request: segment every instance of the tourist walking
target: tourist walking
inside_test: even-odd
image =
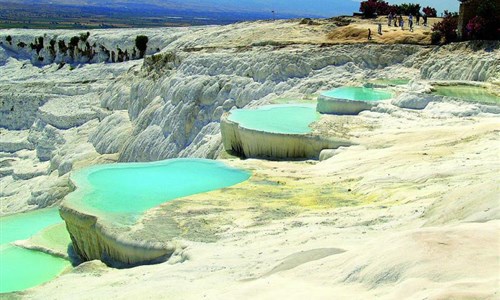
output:
[[[408,22],[409,26],[409,31],[412,32],[413,32],[413,16],[410,12],[409,17],[409,24]]]
[[[403,31],[404,29],[404,21],[402,15],[400,15],[399,18],[399,26],[400,26]]]
[[[393,15],[391,11],[388,16],[388,25],[390,28],[393,19]]]
[[[416,25],[420,25],[420,12],[418,12],[415,17],[416,17]]]
[[[427,26],[427,18],[428,18],[426,14],[424,14],[423,19],[423,24],[426,28]]]
[[[378,34],[381,35],[382,35],[382,25],[380,22],[378,25]]]
[[[372,40],[371,31],[370,27],[368,30],[368,40]]]

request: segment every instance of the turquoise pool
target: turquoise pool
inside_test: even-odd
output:
[[[49,209],[45,209],[24,213],[17,214],[0,218],[0,244],[9,243],[18,240],[25,240],[48,226],[63,222],[59,215],[58,208],[51,208]]]
[[[6,244],[0,245],[0,259],[1,263],[0,272],[0,293],[19,291],[33,287],[49,281],[55,278],[65,269],[71,266],[70,262],[64,259],[47,254],[42,252],[30,250]]]
[[[51,280],[61,273],[64,269],[70,266],[70,262],[64,259],[60,258],[45,253],[25,249],[11,245],[10,243],[19,240],[27,239],[47,227],[54,224],[63,223],[56,208],[52,209],[45,209],[32,212],[18,214],[0,218],[0,293],[24,290],[38,285]]]
[[[248,172],[230,167],[220,162],[202,159],[171,159],[157,162],[145,163],[127,163],[95,166],[85,169],[73,174],[72,178],[79,188],[67,198],[68,203],[77,205],[92,213],[104,216],[116,222],[132,222],[145,211],[165,202],[182,197],[232,186],[248,179],[250,175]]]
[[[321,95],[326,97],[338,99],[342,99],[358,101],[377,101],[389,99],[393,96],[390,92],[376,90],[372,88],[358,87],[343,87],[336,89],[332,90],[322,93]]]
[[[252,109],[240,109],[231,111],[230,115],[228,118],[229,120],[237,123],[242,127],[250,129],[274,133],[297,134],[305,134],[311,132],[310,124],[319,119],[320,114],[316,112],[315,105],[313,104],[280,104],[278,105],[268,105]]]
[[[432,93],[443,96],[447,96],[461,99],[465,101],[500,105],[500,96],[496,95],[481,87],[469,86],[464,85],[448,86],[440,86],[438,85],[433,87],[435,91]]]

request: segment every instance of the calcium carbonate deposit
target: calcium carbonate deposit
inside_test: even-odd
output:
[[[31,298],[151,298],[206,299],[357,298],[493,298],[498,295],[499,193],[498,127],[500,110],[498,103],[471,101],[434,93],[437,85],[477,86],[496,96],[500,85],[500,54],[498,41],[480,43],[466,42],[440,46],[425,46],[402,44],[333,44],[327,35],[337,27],[331,20],[322,20],[312,26],[293,20],[248,22],[229,25],[185,28],[66,31],[8,29],[0,31],[0,212],[2,216],[57,205],[76,188],[69,180],[72,173],[97,164],[124,162],[147,162],[173,158],[221,159],[230,166],[251,171],[252,178],[235,186],[177,199],[146,210],[132,226],[102,230],[93,219],[72,208],[60,212],[75,219],[67,224],[91,224],[96,231],[81,230],[95,251],[132,264],[139,261],[144,247],[167,255],[165,263],[121,270],[111,268],[98,261],[87,261],[46,284],[16,295]],[[238,158],[224,151],[221,123],[231,110],[273,104],[299,103],[314,106],[321,92],[345,86],[361,86],[366,83],[398,82],[403,79],[405,84],[389,84],[385,87],[393,96],[356,115],[322,115],[310,127],[316,136],[345,143],[321,147],[305,161],[277,161]],[[40,237],[27,237],[19,246],[67,256]],[[133,45],[138,34],[149,36],[148,49],[141,55]],[[281,150],[251,142],[246,149],[263,149],[270,154],[290,151],[285,142]]]

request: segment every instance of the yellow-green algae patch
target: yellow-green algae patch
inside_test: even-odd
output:
[[[383,200],[380,196],[368,193],[359,193],[354,190],[355,183],[351,180],[319,180],[313,177],[306,176],[302,177],[292,173],[288,170],[272,169],[262,161],[233,161],[234,165],[243,166],[253,171],[252,177],[248,180],[235,186],[202,194],[186,197],[162,205],[147,212],[131,235],[137,237],[152,235],[158,236],[160,231],[163,238],[177,238],[203,242],[212,242],[218,240],[218,236],[229,228],[234,228],[242,225],[246,227],[263,225],[276,220],[284,219],[313,211],[326,210],[336,208],[368,205]],[[304,162],[281,162],[281,164],[296,171],[309,165]]]
[[[56,255],[63,257],[68,257],[68,248],[71,244],[71,240],[69,234],[66,229],[66,225],[64,223],[60,223],[48,227],[44,229],[32,237],[21,245],[26,248],[34,249],[38,249],[42,251],[49,252]]]

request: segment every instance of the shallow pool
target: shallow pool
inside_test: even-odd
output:
[[[278,105],[268,105],[252,109],[240,109],[231,111],[230,115],[228,118],[229,120],[237,123],[242,127],[250,129],[274,133],[297,134],[305,134],[311,132],[310,124],[319,119],[320,115],[316,111],[314,104],[282,104]]]
[[[70,266],[70,262],[64,259],[47,254],[42,252],[29,250],[11,245],[10,243],[19,240],[27,239],[49,226],[62,223],[62,221],[56,208],[52,208],[23,213],[0,218],[0,293],[3,293],[23,290],[46,282],[54,278],[58,275],[66,268]]]
[[[391,93],[383,91],[376,90],[372,88],[358,87],[343,87],[336,89],[332,90],[322,93],[321,95],[332,98],[341,99],[361,101],[377,101],[389,99],[392,97]]]
[[[72,178],[78,187],[67,199],[68,204],[73,204],[95,214],[102,215],[116,222],[132,222],[143,212],[160,204],[177,198],[228,187],[248,179],[250,175],[248,172],[230,167],[220,162],[202,159],[172,159],[149,163],[128,163],[94,166],[72,174]]]
[[[1,264],[0,271],[0,293],[19,291],[36,286],[49,281],[56,277],[65,269],[71,265],[69,261],[42,252],[29,250],[3,243],[0,247],[0,260]]]
[[[25,240],[48,226],[63,222],[60,216],[57,208],[51,208],[49,209],[45,209],[24,213],[17,214],[0,218],[0,244],[9,243],[18,240]]]
[[[438,95],[452,97],[461,99],[466,101],[500,105],[500,96],[496,95],[481,87],[469,86],[462,85],[454,86],[440,86],[438,85],[433,87],[434,91],[433,93]]]

